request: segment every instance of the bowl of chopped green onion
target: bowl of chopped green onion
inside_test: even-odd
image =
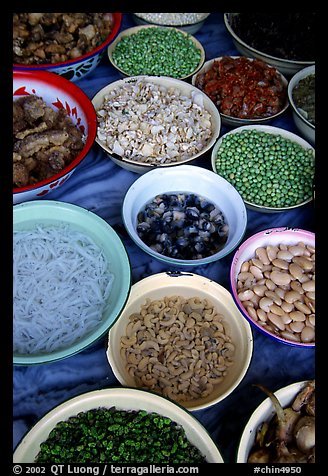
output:
[[[288,87],[288,98],[293,111],[293,119],[298,130],[301,135],[312,144],[315,144],[315,65],[303,69],[294,75],[289,82]]]
[[[191,35],[177,28],[162,26],[149,25],[132,27],[122,31],[108,48],[108,56],[111,63],[123,76],[150,75],[161,76],[167,76],[179,79],[185,79],[189,78],[201,68],[205,59],[205,54],[204,49],[199,41]]]
[[[131,464],[146,463],[156,463],[160,464],[175,463],[185,464],[224,463],[219,450],[207,431],[195,417],[175,403],[163,397],[144,390],[125,388],[110,388],[86,393],[73,398],[59,405],[44,416],[25,436],[16,448],[13,457],[14,463],[99,463],[127,463]]]
[[[217,141],[212,150],[211,161],[213,170],[232,184],[241,195],[247,207],[256,211],[270,213],[281,212],[302,206],[309,203],[313,198],[315,165],[315,152],[313,147],[301,137],[284,129],[266,125],[247,125],[235,129],[225,134]]]

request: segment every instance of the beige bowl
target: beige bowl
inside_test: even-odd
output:
[[[140,307],[148,300],[162,299],[166,296],[182,296],[186,298],[197,297],[209,300],[215,306],[216,310],[224,316],[223,322],[227,324],[231,338],[236,350],[233,357],[234,363],[228,367],[227,373],[222,382],[214,386],[212,393],[206,397],[187,401],[178,402],[190,411],[201,410],[222,401],[237,387],[244,377],[250,364],[253,348],[253,338],[250,326],[243,317],[234,303],[231,295],[224,287],[209,279],[192,273],[169,272],[155,274],[143,279],[132,286],[130,297],[124,310],[116,324],[109,333],[108,340],[107,358],[116,377],[122,385],[129,387],[137,387],[134,377],[128,372],[120,351],[120,343],[121,337],[126,335],[126,328],[131,314],[140,311]]]
[[[141,174],[153,169],[165,168],[183,164],[191,163],[202,156],[212,148],[220,133],[221,127],[221,120],[220,115],[215,105],[206,94],[190,84],[184,81],[168,77],[148,76],[134,76],[119,80],[111,83],[106,86],[97,93],[92,100],[92,104],[97,112],[102,106],[105,96],[118,88],[123,88],[127,84],[136,82],[140,79],[158,85],[168,88],[171,87],[178,88],[184,96],[191,98],[193,95],[203,102],[203,106],[211,114],[211,137],[202,150],[188,158],[174,162],[152,164],[129,159],[115,153],[109,148],[105,142],[96,137],[95,141],[111,159],[114,163],[130,171]]]
[[[146,391],[135,389],[109,388],[111,389],[96,390],[73,398],[58,406],[44,416],[27,434],[22,440],[14,452],[13,459],[13,463],[33,463],[40,449],[40,444],[45,441],[56,424],[82,412],[103,407],[108,408],[115,406],[118,409],[127,411],[134,410],[144,410],[148,412],[155,412],[170,419],[183,427],[187,438],[193,445],[199,449],[209,463],[222,463],[224,462],[218,449],[208,433],[198,420],[178,405],[164,398]]]
[[[251,119],[243,119],[227,115],[220,112],[220,115],[222,120],[222,124],[232,127],[236,127],[244,125],[259,124],[267,123],[272,121],[278,118],[285,112],[289,105],[288,101],[287,92],[287,88],[288,82],[286,78],[277,70],[276,70],[281,79],[282,83],[286,89],[286,100],[284,105],[281,110],[277,113],[268,117]],[[195,87],[196,85],[197,76],[210,70],[214,62],[220,61],[224,57],[218,57],[210,60],[204,63],[202,67],[192,77],[192,83]],[[255,58],[247,58],[252,62]],[[231,56],[231,58],[240,58],[237,56]]]
[[[180,33],[191,40],[193,44],[200,52],[200,58],[199,62],[193,71],[187,75],[181,76],[177,79],[185,80],[185,79],[189,78],[199,70],[203,64],[205,59],[205,52],[203,47],[197,39],[191,35],[177,28],[165,26],[149,25],[140,26],[132,27],[122,31],[116,38],[113,43],[109,45],[107,52],[109,60],[114,67],[124,76],[130,76],[129,73],[117,65],[114,58],[113,59],[113,54],[118,44],[125,38],[130,36],[135,35],[139,32],[148,28],[157,29],[164,29],[170,31],[175,31]],[[144,71],[143,74],[159,75],[162,73],[154,71]]]

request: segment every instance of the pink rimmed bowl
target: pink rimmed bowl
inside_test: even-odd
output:
[[[315,233],[297,228],[283,227],[278,227],[261,231],[251,236],[239,246],[233,257],[230,269],[230,285],[233,298],[240,311],[246,319],[250,322],[253,327],[265,335],[278,342],[301,348],[311,348],[315,347],[315,338],[310,341],[303,341],[299,339],[296,332],[294,338],[283,337],[279,331],[274,325],[272,331],[268,330],[260,319],[256,319],[250,315],[251,310],[247,311],[248,305],[248,301],[242,301],[238,295],[239,289],[237,284],[240,271],[243,263],[257,257],[255,250],[262,247],[285,245],[295,245],[302,242],[306,246],[315,247]],[[307,318],[304,325],[309,325],[309,321]],[[289,331],[287,324],[285,330]],[[286,293],[288,287],[286,284]]]

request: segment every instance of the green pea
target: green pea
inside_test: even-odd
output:
[[[261,131],[251,130],[245,130],[224,137],[217,156],[216,165],[217,172],[232,183],[241,194],[243,198],[261,206],[269,206],[280,207],[296,205],[311,197],[314,175],[314,154],[312,149],[306,150],[297,143],[280,135],[276,135]],[[235,162],[233,167],[230,160],[233,155]],[[253,190],[249,191],[250,183]]]

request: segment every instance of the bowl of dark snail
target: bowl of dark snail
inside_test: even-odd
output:
[[[315,463],[315,380],[310,380],[293,383],[274,392],[259,384],[259,391],[263,391],[268,396],[254,411],[246,425],[242,434],[237,453],[237,463],[298,463]]]
[[[213,172],[197,166],[181,165],[164,169],[158,168],[144,174],[131,185],[125,196],[122,209],[123,221],[127,231],[132,239],[142,250],[158,260],[176,266],[194,266],[203,265],[221,259],[237,247],[244,235],[247,223],[247,215],[245,206],[241,197],[234,187],[227,181]]]

